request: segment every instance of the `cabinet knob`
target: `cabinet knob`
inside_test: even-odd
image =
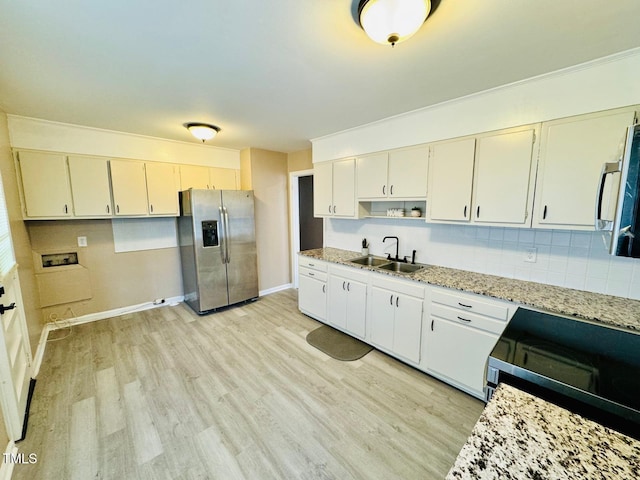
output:
[[[391,185],[390,188],[390,195],[393,195],[393,185]]]
[[[383,185],[382,190],[383,195],[387,194],[386,193],[386,185]]]
[[[153,206],[154,205],[150,204],[150,213],[153,213],[154,209],[153,210]]]
[[[477,206],[477,210],[476,217],[479,218],[480,206]]]
[[[347,282],[343,281],[343,285],[342,286],[343,290],[346,290],[346,283]]]
[[[390,305],[393,306],[393,295],[391,295],[390,298]]]
[[[467,216],[467,207],[465,204],[463,215],[464,218],[468,217]]]
[[[542,215],[543,220],[546,219],[547,213],[547,205],[545,205],[543,211],[543,217]]]
[[[110,207],[108,204],[106,207],[106,213],[109,214],[110,212]]]
[[[336,207],[334,204],[333,208],[333,212],[335,215],[336,211]]]
[[[64,213],[67,214],[68,212],[68,206],[66,203],[64,206]]]

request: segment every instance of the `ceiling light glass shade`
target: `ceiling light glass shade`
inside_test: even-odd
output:
[[[417,32],[427,18],[431,8],[431,0],[362,0],[359,5],[359,16],[360,24],[370,38],[378,43],[392,46],[409,38]]]
[[[220,128],[214,125],[207,124],[201,123],[188,123],[184,125],[191,133],[194,137],[204,142],[213,139],[220,130]]]

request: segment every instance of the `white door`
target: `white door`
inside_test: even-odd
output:
[[[333,202],[333,166],[332,162],[315,163],[314,166],[313,182],[314,188],[313,192],[314,196],[314,217],[325,216],[330,216],[332,212]]]
[[[475,138],[470,138],[432,146],[432,154],[429,160],[429,164],[427,201],[428,219],[434,221],[442,220],[447,221],[470,221],[470,212],[475,146]]]
[[[391,152],[389,156],[389,181],[388,179],[389,196],[395,198],[426,198],[427,188],[428,149],[425,145],[420,147],[400,150]]]
[[[169,163],[163,163],[147,162],[145,166],[148,201],[148,207],[150,215],[178,215],[179,211],[178,200],[178,177],[177,166]]]
[[[534,134],[534,129],[522,131],[507,133],[478,138],[475,162],[474,187],[473,192],[474,201],[473,218],[475,223],[498,223],[508,225],[517,225],[530,226],[530,216],[528,210],[530,197],[529,192]]]
[[[24,313],[17,269],[10,232],[3,187],[0,180],[0,321],[2,325],[0,332],[0,400],[7,433],[10,440],[16,441],[21,438],[31,373],[32,358],[29,343],[29,338]]]
[[[105,216],[112,216],[111,195],[109,180],[109,172],[108,159],[103,157],[69,156],[68,162],[75,216],[88,216],[92,217]]]
[[[333,163],[333,204],[332,213],[336,216],[354,217],[355,213],[355,159],[340,160]]]

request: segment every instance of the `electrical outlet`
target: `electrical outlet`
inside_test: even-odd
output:
[[[530,248],[525,249],[524,256],[524,260],[525,262],[534,263],[537,261],[537,249],[534,247]]]
[[[87,247],[88,243],[87,242],[87,237],[85,236],[78,236],[77,239],[78,246],[83,247]]]

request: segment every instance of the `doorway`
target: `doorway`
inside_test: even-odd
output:
[[[291,241],[292,249],[291,254],[292,276],[294,289],[298,287],[298,258],[297,253],[300,251],[323,247],[324,239],[324,222],[322,218],[313,218],[313,170],[305,170],[290,173],[290,194]]]

